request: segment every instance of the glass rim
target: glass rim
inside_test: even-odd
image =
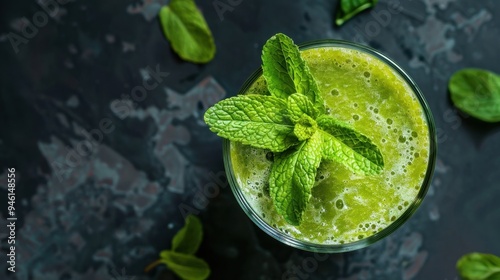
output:
[[[405,223],[417,210],[421,204],[429,188],[434,172],[437,153],[437,138],[434,120],[430,108],[418,86],[406,72],[392,60],[377,50],[370,47],[347,41],[339,40],[327,39],[307,42],[299,45],[301,51],[311,49],[326,47],[339,47],[357,50],[370,55],[380,60],[389,66],[405,80],[411,88],[416,96],[423,111],[429,132],[429,152],[428,163],[425,177],[421,184],[419,192],[403,214],[382,230],[361,240],[342,244],[322,244],[305,241],[295,238],[273,227],[263,220],[247,201],[234,175],[232,165],[230,154],[230,141],[226,139],[223,140],[223,157],[226,174],[233,193],[241,207],[250,219],[263,231],[275,239],[289,246],[306,251],[322,253],[339,253],[357,250],[371,245],[380,240],[388,236]],[[237,94],[243,94],[262,74],[262,69],[260,66],[245,82]]]

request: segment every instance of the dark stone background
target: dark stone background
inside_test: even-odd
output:
[[[479,67],[500,73],[498,49],[500,45],[500,4],[496,1],[451,0],[397,1],[381,0],[372,13],[366,12],[339,28],[332,25],[337,0],[243,0],[220,16],[210,1],[196,1],[211,27],[217,47],[217,56],[207,65],[196,65],[181,61],[170,49],[155,16],[163,0],[125,1],[65,1],[31,37],[16,47],[8,39],[13,33],[21,36],[27,19],[33,23],[33,15],[43,10],[38,3],[46,0],[2,1],[0,23],[0,115],[1,279],[174,279],[173,274],[162,267],[149,274],[142,272],[145,266],[157,258],[158,251],[169,248],[173,234],[184,224],[181,209],[204,208],[199,214],[205,229],[204,241],[198,255],[208,261],[212,269],[211,279],[281,279],[296,266],[302,270],[293,279],[457,279],[455,263],[465,253],[476,251],[500,254],[500,172],[500,126],[479,122],[455,110],[450,101],[446,83],[453,72],[464,67]],[[252,224],[239,207],[229,188],[222,185],[218,195],[206,201],[198,194],[223,171],[220,139],[212,134],[201,120],[206,108],[222,98],[234,95],[245,80],[259,66],[261,47],[268,38],[278,32],[288,34],[297,42],[328,38],[351,40],[372,46],[391,57],[416,80],[428,101],[435,117],[439,143],[438,160],[432,186],[419,211],[402,227],[389,237],[368,248],[345,254],[335,254],[313,261],[314,255],[287,247],[269,237]],[[16,274],[6,273],[7,170],[10,166],[16,168]],[[169,73],[141,101],[131,98],[132,90],[146,81],[153,85],[155,77],[147,72],[148,67]],[[81,131],[99,131],[102,120],[113,128],[94,143],[88,155],[80,156],[75,152],[86,141]],[[399,4],[401,9],[387,17],[389,7]]]

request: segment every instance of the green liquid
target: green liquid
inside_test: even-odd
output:
[[[388,65],[371,55],[352,49],[332,47],[305,50],[302,53],[318,83],[319,87],[326,102],[328,113],[338,119],[351,124],[354,128],[370,138],[380,149],[385,159],[385,168],[381,174],[373,176],[355,175],[339,163],[323,161],[319,169],[312,195],[300,226],[291,226],[277,213],[269,194],[268,183],[271,161],[266,158],[267,151],[231,142],[230,153],[234,175],[246,199],[257,213],[270,225],[296,239],[319,244],[339,244],[351,242],[366,238],[384,229],[398,218],[415,200],[425,177],[429,160],[429,131],[424,112],[410,85]],[[252,94],[263,94],[267,92],[264,78],[260,76],[246,92]]]

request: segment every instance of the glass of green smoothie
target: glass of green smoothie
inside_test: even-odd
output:
[[[322,161],[317,171],[310,198],[299,225],[291,225],[277,212],[269,193],[269,176],[274,154],[268,150],[252,147],[235,141],[223,140],[223,155],[225,166],[231,188],[243,210],[258,227],[277,240],[293,247],[309,251],[329,253],[350,251],[366,247],[387,236],[408,220],[420,205],[428,189],[432,177],[436,155],[436,135],[432,114],[421,92],[413,80],[394,62],[374,49],[354,43],[334,40],[323,40],[300,45],[300,53],[315,78],[326,107],[326,114],[346,123],[369,138],[379,148],[384,160],[384,168],[379,174],[368,176],[356,174],[338,162]],[[246,82],[240,91],[239,95],[266,94],[266,82],[259,68]]]

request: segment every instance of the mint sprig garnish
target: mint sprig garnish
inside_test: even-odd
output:
[[[193,0],[171,0],[169,4],[161,8],[159,14],[160,21],[164,34],[169,41],[174,51],[184,60],[196,63],[206,63],[212,60],[216,52],[216,48],[212,34],[205,19]]]
[[[301,56],[299,49],[290,38],[283,34],[277,34],[267,41],[263,49],[262,59],[263,63],[263,73],[270,95],[249,94],[236,96],[219,102],[206,111],[204,118],[210,129],[221,137],[255,147],[269,150],[275,153],[269,180],[270,194],[278,213],[282,215],[289,224],[296,225],[301,224],[303,214],[310,199],[318,168],[322,160],[334,161],[343,164],[354,173],[366,175],[378,174],[383,170],[384,164],[383,157],[377,146],[367,137],[345,124],[327,115],[325,105],[315,79],[306,63]]]
[[[204,260],[194,256],[200,245],[203,238],[203,231],[201,222],[195,215],[187,215],[184,227],[177,232],[172,241],[172,250],[164,250],[160,252],[160,258],[146,267],[145,271],[148,272],[159,264],[164,264],[177,275],[182,279],[187,280],[204,280],[208,278],[210,274],[210,267]]]

